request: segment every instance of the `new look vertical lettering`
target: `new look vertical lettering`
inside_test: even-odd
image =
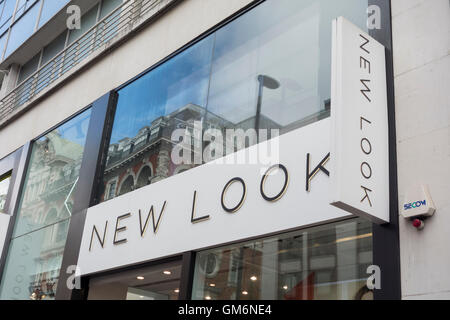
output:
[[[335,206],[353,214],[359,215],[381,224],[389,221],[389,144],[388,131],[386,69],[385,47],[362,30],[343,17],[339,17],[333,21],[331,118],[332,122],[331,139],[331,152],[333,159],[333,174],[331,178],[331,186],[330,203]]]

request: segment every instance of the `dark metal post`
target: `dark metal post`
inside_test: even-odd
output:
[[[68,232],[56,295],[57,300],[83,299],[86,298],[87,292],[86,284],[82,282],[81,288],[70,289],[67,284],[67,281],[72,274],[67,272],[68,268],[77,264],[87,209],[97,202],[97,189],[101,182],[102,176],[102,172],[105,162],[105,152],[109,139],[110,130],[113,120],[117,94],[114,92],[109,92],[97,100],[92,105],[91,116],[89,124],[80,172],[78,181],[74,196],[74,204]]]
[[[400,245],[399,239],[398,212],[398,190],[397,173],[396,140],[395,113],[394,78],[393,67],[392,40],[391,17],[391,8],[390,1],[386,0],[369,0],[369,5],[376,5],[380,7],[381,11],[381,29],[370,30],[369,34],[386,47],[386,67],[388,108],[389,140],[389,178],[390,202],[389,206],[390,214],[390,223],[385,225],[373,225],[373,264],[379,266],[381,271],[381,290],[374,290],[374,298],[377,300],[396,300],[401,299]]]
[[[10,244],[12,235],[13,234],[17,212],[19,209],[21,190],[25,181],[26,173],[31,152],[32,141],[30,141],[21,148],[8,157],[9,159],[9,166],[12,171],[10,191],[9,199],[8,200],[7,213],[11,216],[10,219],[3,250],[0,259],[0,283],[2,277]]]
[[[190,300],[192,296],[193,281],[195,264],[195,252],[190,251],[183,253],[182,260],[182,266],[180,284],[179,300]]]

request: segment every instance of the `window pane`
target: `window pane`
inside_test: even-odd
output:
[[[71,216],[74,189],[77,183],[90,116],[90,109],[34,142],[24,187],[22,190],[20,207],[18,212],[13,236],[17,237],[65,219]]]
[[[71,46],[70,45],[79,38],[87,32],[91,27],[95,25],[98,11],[98,4],[90,10],[81,17],[81,28],[79,29],[70,30],[68,42],[69,46],[70,46],[66,52],[66,54],[63,68],[62,73],[64,73],[72,68],[74,64],[78,63],[86,57],[87,57],[93,45],[92,41],[95,31],[96,30],[91,30],[83,39],[76,43]]]
[[[19,74],[18,81],[19,86],[16,90],[16,102],[18,106],[26,102],[29,98],[33,89],[35,77],[28,78],[37,70],[38,66],[40,57],[40,53],[36,55],[24,65],[22,67]]]
[[[44,0],[44,2],[39,22],[38,27],[39,28],[45,24],[48,21],[60,10],[70,1],[68,0]]]
[[[0,19],[0,34],[4,32],[10,25],[14,11],[16,2],[15,0],[7,0],[9,1],[5,1],[5,2],[2,15]]]
[[[327,116],[329,111],[331,68],[331,23],[333,18],[342,14],[365,28],[367,1],[355,0],[336,1],[332,0],[315,0],[303,1],[281,0],[268,0],[218,31],[215,46],[210,88],[208,111],[226,119],[233,127],[263,129],[280,129],[281,133],[294,129]]]
[[[26,11],[28,9],[38,0],[19,0],[16,13],[15,16],[15,21],[17,21]]]
[[[68,44],[69,43],[70,44],[71,43],[77,39],[92,27],[96,22],[97,15],[98,11],[98,5],[96,5],[90,10],[81,17],[81,28],[79,29],[74,29],[70,31]]]
[[[6,209],[5,204],[6,206],[6,200],[8,193],[11,178],[11,174],[8,174],[8,175],[1,177],[0,178],[0,213],[6,213]]]
[[[0,38],[0,58],[1,60],[5,47],[6,40],[7,36],[7,33],[3,34]]]
[[[36,55],[25,64],[22,66],[18,79],[18,84],[20,84],[21,83],[36,71],[38,67],[40,57],[40,53]]]
[[[12,26],[10,35],[5,55],[5,58],[13,52],[34,33],[37,18],[39,11],[40,5],[40,1],[39,3],[34,4],[32,8],[24,15]]]
[[[121,272],[106,276],[94,277],[89,281],[89,300],[177,300],[179,294],[181,271],[181,261],[172,262]]]
[[[59,53],[64,49],[65,41],[66,41],[67,31],[65,31],[48,45],[44,48],[42,56],[41,67],[42,68],[39,72],[38,80],[36,86],[36,92],[38,92],[45,88],[52,80],[56,78],[60,71],[62,58],[62,54],[56,59],[45,66],[45,64],[55,57]]]
[[[54,299],[70,219],[72,212],[74,190],[77,184],[78,178],[91,111],[88,109],[33,143],[32,149],[24,184],[21,193],[21,199],[11,242],[0,288],[0,299]]]
[[[67,218],[65,221],[49,226],[39,230],[14,239],[11,242],[0,288],[0,300],[25,300],[29,299],[36,300],[47,300],[54,299],[58,282],[59,275],[68,228]]]
[[[123,0],[103,0],[101,9],[100,18],[101,19],[103,18],[110,13],[121,4],[123,3]]]
[[[104,20],[99,26],[97,30],[96,39],[96,47],[97,47],[108,41],[114,37],[117,33],[117,27],[120,20],[121,12],[122,14],[122,9],[116,11]],[[104,18],[109,14],[123,2],[122,0],[103,0],[100,15],[100,20]],[[124,6],[127,8],[129,6]]]
[[[103,192],[108,189],[106,184],[117,179],[116,194],[109,193],[107,197],[120,195],[172,175],[180,170],[171,162],[170,155],[173,146],[170,141],[173,129],[192,129],[195,120],[201,120],[205,111],[211,57],[213,41],[213,37],[208,37],[140,78],[119,91],[119,95],[104,178],[104,186],[101,199],[105,198]]]
[[[362,219],[354,219],[348,221],[316,227],[278,236],[232,246],[204,251],[197,254],[192,295],[192,299],[221,300],[269,300],[372,299],[372,292],[367,289],[366,284],[367,277],[366,268],[372,264],[372,228],[370,223]]]
[[[367,0],[308,0],[302,1],[280,0],[269,0],[264,2],[211,35],[119,91],[119,98],[107,163],[101,197],[103,201],[108,182],[117,180],[116,196],[194,167],[191,163],[174,164],[171,160],[173,146],[165,146],[165,141],[176,128],[183,128],[190,133],[191,143],[186,147],[194,147],[195,163],[200,164],[198,148],[206,147],[199,130],[193,130],[195,120],[201,120],[201,130],[216,129],[225,134],[227,129],[279,129],[281,134],[329,116],[331,89],[331,31],[332,19],[342,15],[362,28],[366,30]],[[149,166],[146,177],[139,177],[142,166]],[[239,145],[238,149],[255,143],[258,139],[249,139],[248,145]],[[225,151],[234,152],[237,148],[229,147],[226,139]],[[267,132],[267,137],[271,137],[271,132]]]

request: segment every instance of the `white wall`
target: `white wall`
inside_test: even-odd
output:
[[[399,201],[400,208],[407,187],[413,184],[424,183],[429,185],[432,197],[437,207],[437,211],[433,217],[425,221],[425,229],[417,232],[410,223],[400,216],[400,237],[401,259],[402,293],[404,299],[450,299],[450,93],[450,4],[449,0],[392,0],[393,45],[395,81]]]
[[[190,41],[251,2],[252,0],[190,0],[183,1],[135,36],[123,44],[104,58],[95,63],[62,87],[50,95],[8,126],[0,130],[0,159],[29,141],[88,105],[104,94],[120,85],[167,56]]]

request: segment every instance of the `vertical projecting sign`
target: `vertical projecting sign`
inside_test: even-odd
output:
[[[333,21],[331,117],[332,121],[331,136],[331,155],[334,167],[331,176],[331,204],[354,214],[368,218],[374,222],[380,224],[389,222],[389,187],[388,142],[387,89],[386,84],[385,53],[385,47],[344,18],[340,17]]]

